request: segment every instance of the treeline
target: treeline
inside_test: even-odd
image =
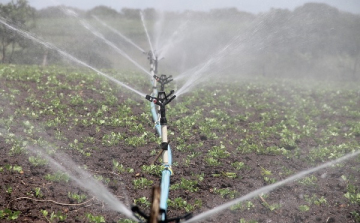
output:
[[[160,54],[164,54],[165,61],[161,63],[164,72],[176,74],[214,58],[218,61],[212,65],[208,72],[217,75],[227,74],[278,77],[315,77],[325,79],[360,80],[360,15],[344,12],[323,3],[308,3],[292,11],[281,9],[272,9],[265,13],[253,14],[240,11],[235,8],[218,9],[207,12],[192,11],[176,12],[161,12],[151,8],[142,10],[155,48]],[[98,68],[136,69],[129,61],[119,55],[111,48],[81,25],[77,18],[82,19],[90,24],[105,37],[141,64],[147,63],[145,56],[113,32],[99,23],[95,16],[127,37],[146,51],[150,50],[139,15],[141,10],[124,8],[120,12],[102,5],[87,11],[70,8],[79,17],[74,18],[64,13],[64,7],[51,7],[39,10],[32,8],[26,0],[18,0],[4,5],[0,4],[1,19],[21,29],[30,31],[43,39],[56,45],[89,64]],[[1,63],[40,64],[58,64],[69,63],[56,52],[49,50],[18,35],[1,24],[0,29],[1,36],[0,55]]]

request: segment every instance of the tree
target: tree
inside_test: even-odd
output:
[[[3,17],[0,19],[4,20],[11,25],[15,26],[17,28],[24,30],[28,30],[35,25],[35,8],[30,7],[27,0],[13,0],[6,5],[0,4],[0,15]],[[0,25],[0,39],[1,59],[1,63],[10,62],[15,49],[17,46],[21,49],[25,48],[28,44],[28,40],[26,40],[20,35],[13,31],[8,29],[5,25]],[[9,51],[11,55],[7,56],[7,54]]]

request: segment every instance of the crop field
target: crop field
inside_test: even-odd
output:
[[[109,204],[99,198],[106,195],[105,189],[95,186],[90,192],[77,182],[100,182],[112,195],[129,208],[135,204],[148,214],[150,207],[151,186],[159,184],[162,170],[161,161],[152,164],[159,150],[160,139],[156,134],[150,111],[150,103],[141,97],[91,71],[74,68],[0,65],[0,222],[60,222],[136,222],[117,212],[117,203]],[[207,81],[179,97],[167,106],[168,137],[173,149],[173,163],[168,206],[169,218],[191,212],[194,216],[231,200],[245,195],[257,189],[280,181],[299,172],[359,150],[360,138],[360,83],[336,83],[316,81],[238,78]],[[355,157],[291,182],[270,192],[234,205],[229,209],[209,217],[205,222],[222,222],[259,223],[322,222],[331,223],[360,222],[360,156]],[[107,74],[146,93],[151,93],[150,82],[145,74],[105,70]],[[177,83],[171,83],[165,90],[177,89]]]

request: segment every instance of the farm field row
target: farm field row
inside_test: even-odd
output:
[[[75,167],[87,172],[130,209],[134,203],[144,210],[149,210],[151,187],[160,182],[162,168],[159,161],[153,166],[150,162],[156,157],[160,140],[155,132],[148,102],[142,98],[92,72],[72,68],[1,65],[0,70],[0,179],[2,186],[0,193],[0,219],[19,222],[131,222],[92,193],[77,184],[69,175],[75,174]],[[173,171],[168,206],[169,217],[182,215],[186,212],[200,213],[264,186],[277,182],[301,171],[360,149],[360,86],[355,83],[334,83],[297,80],[241,79],[231,78],[202,84],[188,93],[182,95],[167,106],[169,138],[173,151]],[[207,221],[240,222],[360,222],[360,188],[359,183],[360,157],[355,157],[349,161],[323,170],[256,198],[234,206],[229,210],[213,217]],[[146,75],[104,71],[117,79],[143,92],[151,93],[150,83]],[[66,170],[56,167],[51,160],[63,164]],[[178,88],[173,83],[166,91]]]

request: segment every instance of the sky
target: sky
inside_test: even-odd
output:
[[[45,8],[51,6],[62,5],[74,7],[85,10],[88,10],[100,5],[107,6],[119,11],[123,8],[135,8],[139,9],[152,8],[170,11],[182,11],[186,10],[205,11],[216,8],[224,8],[235,7],[239,10],[254,13],[264,12],[274,8],[288,9],[292,10],[308,2],[312,2],[325,3],[339,9],[340,10],[360,14],[360,0],[315,0],[311,1],[307,0],[28,0],[29,4],[37,9]],[[2,4],[10,2],[10,0],[0,0]]]

